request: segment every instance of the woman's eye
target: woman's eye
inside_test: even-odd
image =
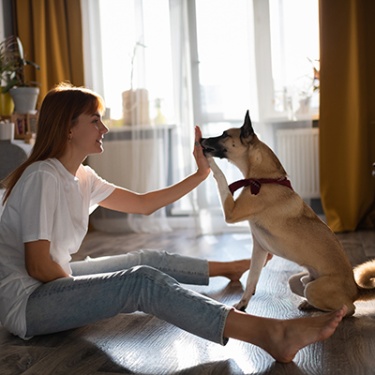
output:
[[[96,120],[92,121],[92,123],[96,129],[100,129],[98,128],[100,127],[99,120]]]

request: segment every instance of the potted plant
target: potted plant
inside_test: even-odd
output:
[[[18,37],[11,36],[0,42],[0,61],[1,93],[6,96],[10,94],[13,100],[15,107],[15,112],[23,114],[34,111],[39,93],[38,82],[27,82],[25,79],[25,67],[28,65],[32,66],[36,69],[40,69],[39,65],[31,61],[25,59],[23,48],[21,41]]]
[[[8,38],[0,42],[0,116],[10,116],[12,113],[14,108],[14,104],[12,99],[9,93],[9,89],[13,86],[12,82],[14,74],[14,60],[12,50],[12,43],[14,42],[12,38]]]

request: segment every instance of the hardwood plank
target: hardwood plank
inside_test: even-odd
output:
[[[375,231],[373,230],[367,230],[369,231],[364,231],[358,232],[361,239],[362,243],[366,256],[370,259],[371,259],[375,258]]]
[[[20,346],[12,345],[2,345],[1,350],[0,367],[2,375],[6,375],[19,374],[23,373],[34,364],[40,362],[44,357],[48,356],[51,351],[53,351],[53,348],[31,347]]]
[[[340,240],[347,254],[352,265],[355,266],[359,264],[364,262],[367,258],[364,249],[363,243],[359,232],[352,232],[348,233],[343,233],[337,234],[338,239]]]

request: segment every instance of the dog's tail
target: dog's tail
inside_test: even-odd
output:
[[[375,259],[359,265],[355,267],[353,271],[354,273],[355,280],[359,287],[359,293],[358,300],[366,300],[375,299]]]

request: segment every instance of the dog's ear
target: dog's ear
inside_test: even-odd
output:
[[[240,137],[243,138],[249,138],[252,134],[253,136],[254,132],[249,114],[249,111],[247,110],[244,121],[244,123],[241,128],[241,132]]]

